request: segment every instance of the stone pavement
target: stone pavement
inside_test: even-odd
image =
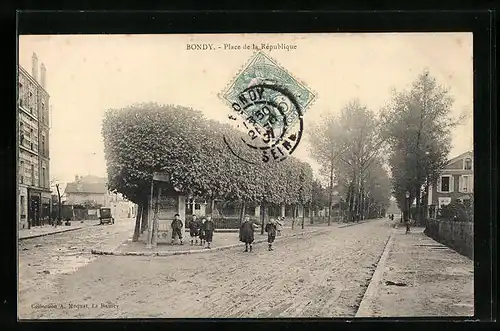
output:
[[[70,227],[63,224],[56,227],[49,225],[36,226],[29,229],[22,229],[18,230],[18,239],[20,240],[38,237],[59,233],[77,230],[90,226],[97,225],[100,221],[92,220],[88,220],[83,223],[79,221],[72,221]]]
[[[472,316],[474,312],[473,304],[474,296],[473,290],[474,284],[473,261],[426,236],[423,232],[424,228],[412,228],[409,234],[405,235],[404,227],[398,227],[393,233],[388,241],[369,286],[359,307],[356,317],[377,317]]]

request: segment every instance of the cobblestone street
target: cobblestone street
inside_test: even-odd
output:
[[[39,287],[28,295],[27,283],[21,283],[20,304],[20,318],[66,318],[215,317],[327,317],[354,316],[374,270],[391,232],[390,223],[381,219],[342,228],[330,227],[321,232],[276,242],[276,251],[268,252],[264,243],[256,245],[253,254],[245,253],[239,248],[204,254],[164,257],[102,256],[73,273],[42,274],[38,277],[53,277],[51,286]],[[21,278],[26,270],[26,261],[22,261]]]
[[[57,287],[54,287],[54,283],[62,275],[67,275],[74,272],[94,260],[96,256],[92,255],[90,249],[95,246],[112,247],[117,246],[133,234],[134,219],[124,219],[117,221],[114,225],[90,226],[77,230],[21,240],[18,244],[19,256],[18,260],[19,288],[20,302],[27,294],[34,295],[40,291],[57,291]]]

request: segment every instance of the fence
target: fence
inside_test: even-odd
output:
[[[473,222],[454,221],[435,219],[429,219],[426,223],[426,228],[424,232],[426,235],[439,242],[451,248],[459,253],[472,259],[473,259],[474,238],[474,226]]]

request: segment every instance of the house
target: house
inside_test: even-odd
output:
[[[473,151],[468,151],[450,159],[438,178],[436,185],[432,185],[429,191],[428,202],[429,206],[433,206],[437,209],[439,209],[453,201],[458,200],[463,202],[467,200],[473,200],[474,167],[473,163]]]
[[[67,184],[64,193],[66,200],[66,204],[77,205],[82,205],[88,202],[92,202],[103,207],[109,207],[110,197],[107,187],[106,177],[86,176],[83,177],[76,175],[75,177],[75,181]]]

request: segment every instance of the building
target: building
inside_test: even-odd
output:
[[[18,141],[18,220],[19,228],[27,228],[31,226],[36,226],[48,221],[50,216],[51,194],[49,179],[50,170],[49,163],[50,159],[49,148],[49,132],[50,128],[49,117],[49,95],[46,89],[46,69],[43,62],[39,69],[37,56],[33,53],[32,60],[32,70],[31,74],[21,66],[18,66],[18,103],[17,107]],[[40,77],[37,75],[40,68]]]
[[[106,177],[101,177],[89,175],[85,176],[81,176],[75,175],[75,181],[67,184],[64,193],[65,205],[77,205],[88,206],[89,204],[96,208],[101,207],[110,207],[113,215],[116,220],[126,218],[135,217],[136,211],[136,206],[131,202],[123,198],[121,194],[108,192]]]
[[[458,200],[463,202],[467,200],[473,200],[473,185],[474,181],[473,166],[473,151],[468,151],[457,156],[449,160],[448,163],[441,173],[436,184],[429,189],[428,204],[437,207],[438,210],[443,206],[448,204],[453,201]]]
[[[65,203],[72,205],[83,205],[89,202],[104,207],[109,207],[110,203],[110,195],[107,188],[106,178],[93,176],[80,176],[76,175],[74,182],[67,183],[64,193],[65,197]]]

